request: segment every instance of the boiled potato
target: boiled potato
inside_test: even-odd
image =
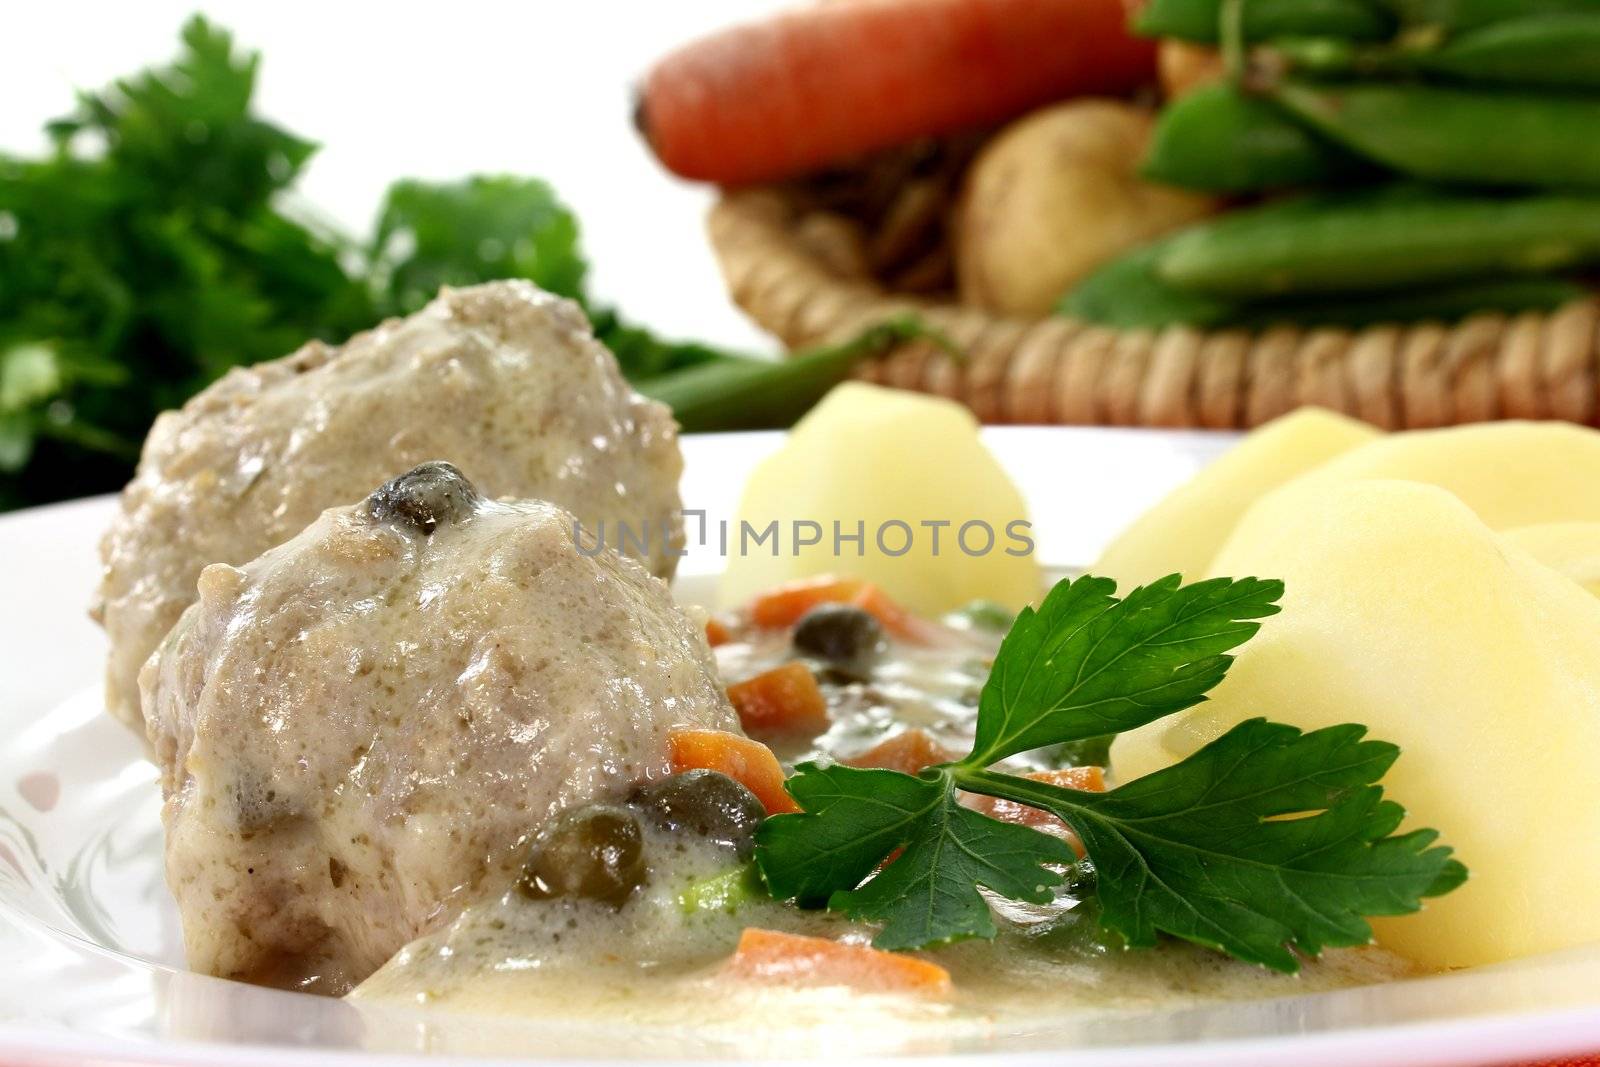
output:
[[[1005,314],[1046,315],[1064,293],[1094,269],[1124,251],[1217,210],[1214,199],[1139,179],[1136,172],[1153,128],[1150,113],[1125,103],[1107,100],[1079,100],[1043,109],[1012,124],[981,152],[970,169],[958,211],[955,239],[958,288],[962,301]]]
[[[724,604],[736,604],[783,581],[831,573],[854,575],[875,582],[900,603],[926,614],[940,613],[982,598],[1020,607],[1037,597],[1043,580],[1033,557],[1023,498],[978,436],[978,425],[967,409],[946,399],[849,382],[836,388],[793,429],[783,449],[760,464],[744,490],[737,519],[759,532],[776,521],[782,541],[775,555],[767,545],[738,553],[730,538],[730,556],[720,595]],[[819,544],[796,548],[791,534],[802,523],[815,523],[821,532]],[[835,553],[834,524],[847,536],[863,530],[864,546],[844,542]],[[806,541],[814,531],[807,527],[799,538]],[[984,526],[994,534],[990,546]]]
[[[1113,770],[1123,781],[1173,763],[1247,717],[1266,716],[1309,729],[1352,721],[1404,749],[1384,785],[1409,810],[1408,826],[1437,828],[1473,873],[1462,889],[1429,901],[1418,915],[1375,921],[1380,943],[1435,968],[1475,965],[1600,940],[1600,909],[1593,904],[1600,878],[1600,630],[1600,600],[1508,543],[1448,491],[1412,482],[1377,480],[1315,484],[1305,478],[1263,499],[1247,514],[1212,564],[1215,575],[1270,575],[1287,581],[1283,607],[1242,650],[1224,683],[1199,707],[1120,737],[1113,749]]]
[[[1523,422],[1511,421],[1389,435],[1330,461],[1308,475],[1308,479],[1325,484],[1372,478],[1403,479],[1437,485],[1456,495],[1490,527],[1500,529],[1553,522],[1600,521],[1600,431],[1561,422]]]
[[[1600,522],[1567,522],[1542,524],[1511,529],[1505,532],[1507,540],[1543,563],[1564,574],[1594,594],[1600,595]]]
[[[1379,437],[1379,432],[1365,424],[1320,408],[1304,408],[1258,428],[1234,448],[1146,513],[1113,542],[1090,572],[1116,579],[1125,591],[1171,573],[1181,573],[1192,578],[1205,573],[1212,559],[1244,511],[1260,496],[1326,460]]]

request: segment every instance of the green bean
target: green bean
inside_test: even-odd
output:
[[[1168,106],[1161,115],[1140,172],[1146,179],[1197,189],[1220,192],[1244,192],[1298,186],[1343,179],[1361,172],[1365,162],[1286,115],[1275,102],[1246,94],[1227,82],[1198,88]]]
[[[1186,293],[1162,282],[1155,276],[1153,266],[1166,243],[1140,248],[1099,269],[1062,300],[1057,312],[1120,329],[1157,328],[1181,324],[1199,328],[1264,328],[1276,325],[1359,327],[1376,324],[1427,321],[1455,321],[1480,311],[1514,312],[1553,309],[1587,294],[1588,289],[1566,280],[1541,278],[1469,283],[1352,299],[1292,300],[1238,303]]]
[[[1288,36],[1331,36],[1365,40],[1385,40],[1395,28],[1393,18],[1368,0],[1248,0],[1245,6],[1243,32],[1249,42]],[[1208,43],[1218,41],[1221,0],[1152,0],[1134,20],[1135,31],[1145,36],[1169,37]]]
[[[926,337],[947,348],[949,342],[911,315],[885,321],[840,344],[801,352],[788,359],[770,360],[725,356],[636,382],[637,391],[670,406],[684,433],[789,427],[847,375],[853,366],[904,341]]]
[[[1155,265],[1159,280],[1185,291],[1213,297],[1250,300],[1309,295],[1368,293],[1477,280],[1553,274],[1600,261],[1600,196],[1541,195],[1516,198],[1449,194],[1407,187],[1370,192],[1310,196],[1232,213],[1187,229],[1172,240]]]
[[[1454,34],[1496,23],[1529,16],[1574,12],[1600,12],[1600,0],[1380,0],[1381,5],[1408,27],[1434,27]]]
[[[1414,52],[1408,65],[1426,74],[1468,82],[1539,88],[1574,89],[1600,89],[1600,10],[1582,13],[1547,14],[1498,23],[1455,37],[1438,49]]]
[[[1291,80],[1279,85],[1271,95],[1293,115],[1354,152],[1403,174],[1438,182],[1566,188],[1600,188],[1600,99],[1457,89],[1421,85],[1353,84],[1325,87]]]

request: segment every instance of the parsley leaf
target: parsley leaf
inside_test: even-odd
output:
[[[790,786],[808,814],[772,820],[762,839],[761,866],[774,893],[806,902],[821,902],[852,917],[885,923],[874,943],[883,948],[918,948],[973,937],[994,937],[995,929],[990,908],[978,892],[979,885],[1012,899],[1045,904],[1064,875],[1044,865],[1070,866],[1077,858],[1066,842],[1028,827],[1004,823],[958,804],[947,771],[916,777],[892,771],[805,763]],[[880,874],[861,884],[889,854],[904,849]]]
[[[1123,732],[1194,705],[1221,680],[1232,660],[1224,653],[1248,640],[1260,626],[1252,620],[1275,614],[1284,587],[1277,581],[1216,579],[1183,586],[1175,574],[1116,600],[1113,580],[1089,576],[1056,584],[1037,611],[1025,608],[1003,642],[981,696],[976,740],[964,764],[981,766],[1036,748]]]
[[[769,818],[758,833],[757,864],[772,895],[883,924],[874,944],[886,949],[922,948],[996,933],[981,887],[1011,899],[1045,903],[1077,856],[1060,839],[998,821],[960,806],[961,789],[1048,810],[1075,831],[1092,866],[1101,924],[1133,947],[1149,947],[1161,932],[1220,950],[1242,960],[1292,973],[1300,955],[1371,940],[1367,916],[1404,914],[1463,883],[1467,872],[1430,829],[1396,834],[1405,813],[1376,784],[1400,754],[1395,745],[1364,739],[1365,727],[1347,724],[1310,732],[1252,719],[1170,768],[1102,793],[1073,790],[991,769],[990,763],[1039,747],[1072,744],[1153,721],[1201,701],[1232,663],[1227,653],[1254,634],[1261,618],[1274,614],[1282,584],[1254,579],[1220,579],[1183,586],[1175,575],[1116,599],[1111,581],[1091,577],[1059,583],[1036,612],[1024,611],[1002,645],[980,700],[976,743],[967,758],[910,776],[893,771],[801,765],[787,786],[805,812]]]
[[[961,779],[968,789],[991,784],[1012,799],[1051,811],[1072,826],[1095,863],[1103,925],[1121,934],[1132,948],[1153,945],[1158,930],[1212,947],[1247,961],[1292,973],[1298,963],[1290,948],[1313,957],[1325,947],[1367,944],[1373,933],[1363,916],[1405,914],[1417,910],[1421,898],[1445,893],[1462,883],[1467,872],[1429,829],[1393,836],[1405,812],[1375,785],[1400,753],[1396,745],[1366,740],[1361,726],[1341,725],[1305,733],[1293,727],[1255,718],[1240,724],[1181,763],[1104,793],[1084,793],[983,771]]]

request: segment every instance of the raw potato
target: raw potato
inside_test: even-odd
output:
[[[1206,573],[1212,559],[1247,508],[1266,493],[1335,456],[1380,437],[1372,427],[1324,409],[1304,408],[1261,427],[1137,520],[1113,542],[1090,572],[1116,579],[1124,591],[1176,572],[1192,577]]]
[[[1242,651],[1224,683],[1198,708],[1123,736],[1113,746],[1113,770],[1123,780],[1167,766],[1246,717],[1265,716],[1308,728],[1355,721],[1404,750],[1383,784],[1409,811],[1407,826],[1437,828],[1473,873],[1465,887],[1427,903],[1422,914],[1375,921],[1380,943],[1431,967],[1470,966],[1600,940],[1600,908],[1594,907],[1594,888],[1600,881],[1600,661],[1600,601],[1514,547],[1443,489],[1388,480],[1311,485],[1308,480],[1273,493],[1253,508],[1215,560],[1213,574],[1279,576],[1287,582],[1283,608]]]
[[[1551,522],[1600,521],[1600,431],[1562,422],[1511,421],[1390,435],[1328,462],[1307,476],[1322,484],[1374,478],[1403,479],[1437,485],[1455,494],[1489,526],[1497,530]]]
[[[1158,74],[1163,94],[1168,101],[1176,100],[1199,88],[1223,80],[1226,76],[1226,69],[1219,48],[1175,39],[1164,39],[1160,44],[1158,52]]]
[[[958,286],[962,301],[1006,314],[1047,315],[1061,296],[1096,267],[1130,248],[1213,212],[1218,205],[1210,198],[1141,180],[1135,172],[1150,137],[1153,122],[1148,112],[1114,100],[1084,100],[1057,105],[1025,117],[1002,132],[973,162],[959,208],[955,242]]]
[[[1027,517],[1022,497],[980,439],[977,424],[967,409],[948,400],[857,383],[838,386],[794,428],[782,450],[759,465],[744,491],[738,517],[758,533],[776,520],[781,538],[774,556],[772,542],[740,552],[738,522],[730,529],[728,562],[721,590],[722,602],[734,605],[787,580],[831,573],[855,575],[880,584],[896,601],[927,615],[950,610],[980,598],[1018,607],[1036,598],[1042,583],[1036,562],[1010,531],[1032,536],[1011,526]],[[875,542],[881,524],[906,523],[913,534],[912,549],[899,557],[885,554]],[[958,546],[958,529],[967,522],[985,522],[994,533],[993,549],[979,555],[969,555]],[[848,542],[835,555],[834,523],[848,536],[865,527],[865,554]],[[812,531],[796,524],[817,522],[822,543],[795,549],[796,534],[807,541]],[[885,531],[887,548],[899,551],[906,537],[897,526]],[[975,551],[986,545],[981,526],[967,532],[967,546]],[[938,555],[933,552],[933,532],[923,521],[949,521],[939,532]]]
[[[1521,527],[1506,531],[1505,536],[1510,542],[1548,566],[1562,573],[1594,594],[1600,595],[1600,522],[1560,522]]]

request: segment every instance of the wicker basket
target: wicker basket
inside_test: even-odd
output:
[[[951,397],[969,405],[984,422],[1087,424],[1234,429],[1254,426],[1302,405],[1322,405],[1386,428],[1421,428],[1501,418],[1561,419],[1593,425],[1600,419],[1600,300],[1584,299],[1550,313],[1480,314],[1450,326],[1428,323],[1349,330],[1334,328],[1201,331],[1189,328],[1119,331],[1062,318],[1014,319],[947,302],[893,293],[858,273],[839,270],[807,235],[817,220],[792,190],[771,188],[727,193],[711,212],[709,232],[729,290],[740,308],[792,350],[851,333],[896,311],[914,310],[950,336],[967,354],[959,363],[927,342],[912,342],[858,370],[860,378]]]

